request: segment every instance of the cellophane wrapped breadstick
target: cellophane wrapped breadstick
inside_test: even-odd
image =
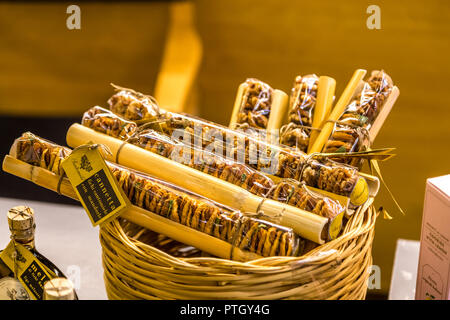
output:
[[[137,127],[136,123],[126,120],[116,115],[112,112],[99,106],[95,106],[84,113],[82,120],[82,124],[85,126],[106,134],[123,140],[131,137],[136,131]]]
[[[176,222],[230,243],[237,248],[255,253],[265,257],[270,256],[294,256],[302,253],[302,249],[304,245],[304,240],[295,235],[292,230],[266,221],[250,217],[183,189],[160,180],[124,167],[111,163],[107,163],[119,184],[132,204]],[[16,158],[24,162],[61,174],[62,169],[59,165],[68,155],[71,150],[51,143],[28,132],[14,142]],[[46,154],[55,154],[51,157],[47,157]],[[54,163],[58,163],[58,169]]]
[[[173,160],[233,184],[245,189],[258,196],[265,197],[294,206],[303,210],[312,212],[331,219],[338,215],[343,209],[340,205],[336,205],[333,201],[322,196],[313,195],[304,188],[304,186],[290,183],[290,198],[285,198],[282,193],[279,197],[279,189],[270,178],[258,171],[244,164],[231,160],[199,147],[199,148],[194,147],[192,143],[186,144],[175,140],[170,137],[157,132],[152,129],[147,129],[143,126],[144,129],[136,132],[134,136],[126,141],[130,143],[157,154]],[[187,141],[191,138],[191,134],[187,134]],[[104,133],[104,126],[100,128]],[[269,192],[274,189],[274,192]],[[109,132],[112,130],[105,130]]]
[[[243,164],[237,163],[231,160],[218,156],[213,153],[190,147],[178,141],[172,139],[151,129],[145,129],[127,141],[144,149],[181,163],[198,170],[236,185],[245,189],[258,196],[265,196],[273,185],[273,181],[263,174]]]
[[[312,212],[321,216],[329,218],[332,220],[342,211],[342,207],[339,203],[321,195],[314,194],[306,188],[304,184],[299,185],[297,181],[283,180],[277,184],[276,187],[271,189],[270,193],[267,197],[299,208],[306,211]]]
[[[349,197],[360,177],[356,169],[333,161],[323,157],[313,158],[298,150],[292,148],[279,146],[260,140],[255,139],[249,135],[226,128],[214,123],[182,114],[167,112],[153,123],[153,128],[170,136],[177,130],[184,130],[184,132],[192,135],[190,139],[182,138],[183,143],[191,143],[197,139],[201,142],[194,144],[206,148],[211,144],[220,144],[226,156],[240,163],[244,163],[262,172],[282,178],[289,178],[304,182],[309,186]]]
[[[319,78],[315,75],[309,75],[305,76],[297,76],[292,89],[290,99],[289,123],[282,127],[280,131],[280,140],[281,144],[297,148],[303,152],[306,152],[308,147],[311,130],[312,122],[317,95]]]
[[[369,138],[368,131],[375,120],[393,88],[393,82],[385,72],[381,71],[372,75],[363,85],[360,91],[350,102],[334,127],[331,135],[324,147],[323,152],[327,153],[344,152],[354,152],[361,151],[363,147],[369,143]],[[360,164],[360,159],[354,158],[336,157],[335,161],[344,162],[356,166]]]
[[[34,166],[38,166],[46,169],[58,175],[62,175],[64,172],[61,165],[61,161],[69,155],[71,151],[70,149],[52,143],[42,138],[40,138],[31,133],[27,132],[15,141],[13,146],[13,150],[14,155],[17,159],[30,164]]]
[[[128,89],[115,86],[117,93],[112,96],[108,101],[109,106],[111,111],[127,120],[136,121],[149,121],[160,115],[161,111],[157,103],[154,98],[135,91],[131,89]]]
[[[174,141],[168,137],[160,134],[151,129],[146,129],[128,141],[128,142],[152,152],[189,166],[193,168],[241,187],[256,195],[268,198],[294,206],[303,210],[312,212],[328,218],[333,218],[339,214],[343,209],[338,203],[322,196],[312,194],[302,185],[290,183],[290,198],[285,197],[279,193],[279,185],[275,184],[269,177],[243,164],[224,158],[213,153]]]
[[[168,237],[162,234],[157,233],[128,221],[121,219],[121,224],[127,236],[129,237],[157,248],[175,257],[184,258],[204,257],[205,256],[211,257],[211,255],[195,247],[184,244]],[[308,240],[305,240],[300,243],[303,249],[301,251],[304,255],[320,245]]]
[[[243,93],[240,109],[239,109],[234,129],[246,130],[250,128],[261,129],[266,129],[270,115],[271,109],[273,89],[267,84],[259,80],[250,78],[245,81],[247,85]]]
[[[227,210],[209,201],[175,189],[151,179],[147,176],[119,169],[115,165],[112,169],[115,176],[133,204],[192,228],[233,244],[240,249],[256,253],[263,256],[273,256],[277,255],[286,256],[297,254],[298,241],[294,241],[295,235],[290,230],[262,220],[244,216],[237,211]]]

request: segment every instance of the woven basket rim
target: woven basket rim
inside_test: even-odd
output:
[[[119,221],[115,220],[101,227],[100,238],[103,254],[104,279],[108,297],[112,299],[267,299],[364,299],[367,291],[367,281],[372,260],[371,250],[377,213],[372,205],[373,199],[362,206],[348,220],[342,235],[333,241],[326,243],[299,257],[269,257],[243,262],[213,257],[175,257],[153,246],[127,236]]]

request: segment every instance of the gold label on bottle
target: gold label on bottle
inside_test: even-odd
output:
[[[128,207],[130,203],[115,179],[103,158],[98,148],[91,145],[86,145],[76,149],[62,162],[62,166],[78,197],[94,226],[116,217],[124,210]]]
[[[26,248],[21,244],[11,241],[5,250],[3,250],[0,256],[0,259],[14,272],[17,279],[32,299],[42,300],[44,292],[44,284],[49,280],[57,276],[51,272]],[[23,296],[23,292],[19,294]]]

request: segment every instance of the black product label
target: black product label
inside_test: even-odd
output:
[[[50,279],[44,270],[34,260],[23,272],[20,276],[22,281],[25,285],[34,295],[39,300],[43,299],[44,285]]]
[[[111,184],[106,175],[103,169],[101,169],[90,177],[79,184],[76,188],[89,214],[94,222],[97,222],[114,211],[122,204],[116,195]]]

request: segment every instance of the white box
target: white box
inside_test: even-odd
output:
[[[422,223],[418,272],[417,271],[416,294],[416,300],[450,300],[450,175],[427,179]]]

